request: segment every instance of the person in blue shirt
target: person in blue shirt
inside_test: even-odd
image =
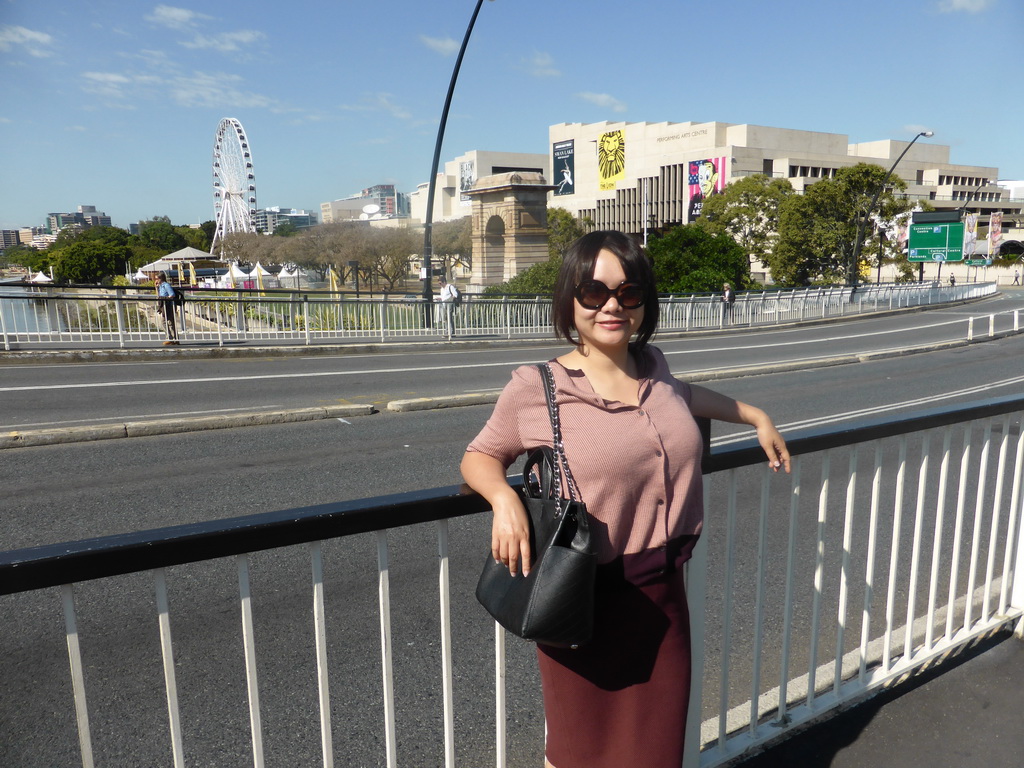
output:
[[[162,345],[179,345],[174,315],[174,290],[167,280],[166,272],[159,272],[155,279],[155,285],[159,299],[158,311],[163,316],[167,338]]]

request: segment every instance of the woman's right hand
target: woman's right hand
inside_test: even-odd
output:
[[[508,567],[511,575],[515,576],[521,566],[524,577],[530,573],[531,556],[528,513],[518,496],[513,493],[510,497],[504,498],[493,505],[492,540],[492,555],[496,562],[500,562]]]

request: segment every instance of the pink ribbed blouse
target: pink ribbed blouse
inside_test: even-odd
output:
[[[639,406],[605,400],[596,394],[582,370],[571,370],[552,360],[558,403],[567,460],[592,519],[599,560],[602,564],[621,556],[661,550],[678,537],[699,534],[703,521],[700,432],[689,409],[690,386],[672,377],[663,354],[657,348],[647,347],[640,364]],[[523,453],[543,445],[552,446],[552,435],[540,374],[536,366],[517,367],[497,402],[492,417],[467,449],[494,457],[507,468]]]

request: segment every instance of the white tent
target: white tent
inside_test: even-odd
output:
[[[216,258],[211,254],[192,247],[186,247],[164,256],[163,259],[176,262],[186,261],[209,260]]]
[[[149,280],[150,276],[145,274],[140,267],[135,275],[133,275],[131,279],[135,282],[143,282]]]
[[[140,267],[138,271],[145,273],[153,273],[175,269],[178,267],[178,262],[171,262],[164,259],[160,259]]]
[[[38,283],[49,283],[53,282],[51,278],[41,271],[31,278],[29,282]]]
[[[258,273],[259,275],[267,276],[273,274],[262,266],[258,260],[256,264],[249,275],[254,276]]]

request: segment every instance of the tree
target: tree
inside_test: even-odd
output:
[[[659,293],[708,292],[720,290],[723,283],[728,282],[737,290],[745,288],[750,280],[750,264],[744,249],[725,233],[713,234],[695,223],[672,228],[660,236],[648,240],[647,251],[651,259]]]
[[[123,273],[128,260],[128,250],[125,246],[99,240],[86,240],[82,239],[60,250],[54,261],[56,277],[65,279],[73,283],[97,283],[105,277]]]
[[[293,221],[287,219],[278,223],[272,234],[276,237],[289,237],[295,235],[298,231]]]
[[[793,187],[787,179],[775,179],[763,174],[755,174],[738,180],[730,184],[719,194],[708,197],[704,202],[701,216],[696,223],[713,234],[724,233],[729,235],[745,250],[752,261],[767,263],[778,236],[779,211],[783,201],[793,194]]]
[[[432,252],[433,258],[442,260],[446,275],[450,276],[456,264],[464,265],[468,267],[472,267],[472,216],[467,216],[459,219],[433,224],[431,234]]]
[[[161,219],[140,222],[139,239],[143,246],[162,251],[164,255],[186,247],[187,243],[184,237],[178,233],[168,220]]]
[[[778,243],[768,262],[775,282],[781,285],[805,285],[814,282],[850,282],[855,275],[859,278],[870,265],[863,253],[859,265],[852,264],[859,219],[875,212],[884,221],[911,209],[911,203],[905,199],[895,197],[893,190],[904,190],[907,184],[895,175],[887,181],[887,187],[879,197],[874,211],[867,211],[871,200],[885,178],[886,170],[876,165],[859,162],[856,166],[840,169],[833,178],[819,181],[808,187],[802,195],[792,195],[785,199],[780,208]],[[864,227],[864,239],[871,237],[871,227]]]
[[[389,228],[368,228],[359,253],[360,271],[369,266],[369,271],[387,284],[385,289],[393,292],[398,282],[403,281],[408,272],[408,267],[411,256],[421,245],[420,240],[413,231],[405,228]]]
[[[569,247],[574,242],[593,228],[593,222],[588,218],[578,219],[565,209],[557,207],[547,209],[547,227],[549,252],[552,257],[562,258]]]
[[[210,249],[210,241],[205,232],[202,228],[195,228],[187,226],[175,226],[174,231],[180,235],[184,240],[187,247],[191,247],[208,253]]]
[[[124,274],[133,254],[130,244],[132,239],[127,231],[114,227],[94,227],[71,232],[66,237],[63,230],[47,253],[48,262],[54,267],[55,275],[74,283],[93,283],[113,275]]]

